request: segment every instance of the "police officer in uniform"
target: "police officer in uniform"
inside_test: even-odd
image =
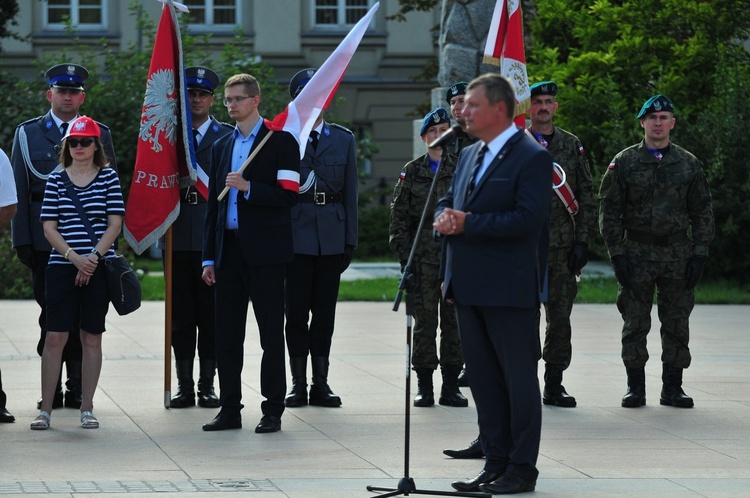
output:
[[[351,131],[337,124],[326,122],[321,114],[315,122],[300,167],[300,188],[298,204],[292,207],[292,219],[294,259],[286,268],[286,337],[293,385],[285,399],[286,407],[298,407],[308,404],[307,379],[307,360],[309,355],[312,369],[312,382],[309,394],[309,404],[326,407],[337,407],[341,405],[341,398],[333,393],[328,384],[329,358],[334,327],[336,305],[341,274],[350,264],[358,237],[358,173],[356,161],[355,138]],[[317,70],[310,68],[297,72],[290,81],[289,93],[295,99]]]
[[[711,195],[700,161],[688,151],[670,141],[670,133],[675,124],[673,102],[665,96],[660,94],[646,100],[637,116],[644,131],[644,139],[617,154],[609,165],[601,183],[599,226],[610,256],[619,285],[617,306],[624,320],[622,335],[622,359],[626,368],[628,389],[621,403],[623,407],[639,407],[646,404],[645,383],[645,365],[649,357],[646,342],[651,325],[650,314],[656,288],[662,350],[662,385],[660,404],[685,408],[694,407],[694,402],[682,389],[683,370],[689,367],[692,358],[689,348],[689,317],[694,305],[694,289],[702,274],[708,255],[708,247],[715,234]]]
[[[81,65],[63,62],[46,70],[45,77],[50,82],[46,95],[51,107],[50,111],[45,115],[22,122],[15,131],[11,159],[18,196],[18,209],[12,224],[12,243],[19,260],[31,270],[34,296],[41,309],[39,320],[41,335],[37,350],[41,356],[46,336],[45,272],[52,247],[44,236],[40,216],[44,192],[48,175],[58,168],[58,154],[61,142],[69,126],[79,115],[79,110],[85,99],[84,83],[89,76],[87,69]],[[81,400],[81,372],[82,350],[78,331],[73,330],[63,352],[67,376],[64,400],[61,382],[56,391],[53,402],[53,408],[63,407],[80,408]],[[110,165],[116,170],[116,160],[110,130],[104,124],[97,122],[101,130],[101,140]]]
[[[530,110],[531,124],[529,131],[537,141],[551,153],[554,161],[564,170],[564,183],[561,177],[552,196],[549,230],[549,250],[547,264],[548,298],[544,304],[546,313],[546,328],[543,355],[545,366],[543,404],[564,407],[576,407],[576,398],[567,394],[562,384],[563,372],[570,364],[572,354],[570,317],[577,290],[576,278],[587,263],[588,243],[590,235],[596,231],[597,206],[594,198],[592,176],[582,144],[576,136],[554,125],[553,121],[558,105],[556,98],[558,87],[554,81],[544,81],[530,86]]]
[[[173,263],[172,282],[173,305],[172,310],[172,341],[178,385],[177,392],[170,401],[170,408],[182,408],[195,406],[194,361],[197,343],[199,361],[198,406],[214,409],[220,405],[213,386],[216,369],[215,338],[215,299],[213,289],[202,280],[202,250],[206,200],[195,186],[181,189],[180,213],[172,226],[172,259]],[[214,101],[214,92],[220,82],[218,75],[207,67],[196,66],[185,68],[185,74],[192,121],[195,153],[198,164],[208,173],[211,147],[215,141],[233,130],[232,126],[218,121],[209,114]],[[159,242],[163,249],[163,241]]]
[[[439,401],[441,405],[468,407],[468,401],[459,390],[458,377],[463,365],[463,357],[454,306],[442,299],[439,276],[440,260],[442,253],[442,240],[435,240],[430,219],[424,222],[421,232],[416,233],[427,202],[427,213],[434,213],[436,202],[445,196],[451,184],[456,165],[456,156],[449,155],[441,162],[442,147],[429,149],[426,154],[406,164],[402,170],[395,186],[391,208],[389,245],[397,255],[404,271],[414,240],[419,237],[410,270],[413,276],[414,312],[416,323],[413,334],[414,344],[412,358],[412,365],[417,375],[418,387],[413,403],[417,407],[434,406],[433,373],[440,364],[443,381]],[[420,130],[420,137],[424,143],[430,144],[450,128],[450,117],[444,109],[439,106],[424,117]],[[440,328],[440,352],[439,359],[436,343],[438,320]],[[432,198],[427,198],[436,174],[437,178]]]

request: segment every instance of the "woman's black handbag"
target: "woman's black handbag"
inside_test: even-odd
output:
[[[141,305],[142,292],[138,277],[122,255],[117,255],[113,258],[103,258],[109,297],[110,301],[119,315],[126,315],[138,309]],[[69,177],[64,170],[61,175],[69,196],[77,210],[82,223],[86,229],[94,245],[98,242],[96,236]]]

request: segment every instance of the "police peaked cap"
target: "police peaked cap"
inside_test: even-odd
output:
[[[672,101],[664,95],[658,94],[647,100],[643,105],[637,117],[638,120],[648,114],[662,111],[667,112],[674,113],[674,107]]]
[[[308,68],[300,71],[295,74],[290,81],[289,88],[290,97],[294,98],[298,95],[313,76],[317,72],[317,68]]]
[[[429,112],[424,118],[420,130],[420,136],[424,135],[430,127],[438,125],[444,123],[450,123],[450,117],[445,109],[441,107],[439,107]]]
[[[447,89],[446,94],[446,100],[449,105],[452,98],[459,95],[465,95],[468,84],[467,82],[462,81],[457,83],[456,83]]]
[[[220,80],[217,74],[209,68],[201,66],[194,66],[185,68],[185,79],[188,90],[199,90],[214,94],[214,90],[219,86]]]
[[[51,67],[45,73],[45,78],[49,80],[49,86],[52,88],[61,88],[84,91],[84,82],[89,78],[89,73],[87,69],[81,65],[70,63],[63,63]]]
[[[537,95],[550,95],[554,96],[558,93],[558,88],[557,84],[553,81],[542,81],[534,84],[530,86],[530,96],[533,97]]]

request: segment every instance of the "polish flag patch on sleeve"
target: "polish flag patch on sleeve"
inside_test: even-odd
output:
[[[400,180],[404,180],[406,176],[406,172],[405,171],[401,171],[403,172],[400,172],[399,177]]]
[[[584,149],[582,145],[580,145],[578,151],[579,149],[579,154],[582,155],[585,153]]]
[[[612,162],[608,165],[608,169],[611,170],[612,170],[616,167],[615,166],[616,163],[614,161]]]
[[[300,176],[299,172],[291,170],[278,170],[277,177],[277,182],[283,189],[298,193],[299,193],[299,186]]]

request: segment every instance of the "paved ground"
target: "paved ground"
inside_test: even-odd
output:
[[[104,342],[105,362],[95,401],[100,430],[80,430],[77,409],[55,410],[50,431],[29,431],[39,393],[40,361],[35,352],[37,306],[32,301],[0,301],[0,363],[9,409],[17,418],[16,424],[0,424],[0,495],[66,496],[167,493],[202,495],[220,492],[241,496],[308,498],[368,497],[367,485],[395,486],[404,474],[404,390],[405,314],[391,312],[391,303],[341,303],[332,358],[330,384],[343,400],[341,409],[309,407],[287,410],[280,433],[257,436],[252,429],[260,418],[258,330],[250,322],[245,353],[243,430],[218,433],[201,432],[201,425],[214,417],[215,410],[196,408],[169,411],[163,408],[163,303],[151,302],[127,318],[110,313]],[[574,310],[574,357],[564,383],[580,404],[574,409],[543,407],[544,421],[536,496],[565,497],[649,496],[670,497],[750,497],[750,350],[748,306],[698,306],[692,322],[693,365],[685,374],[685,390],[696,399],[695,409],[677,409],[658,405],[660,374],[658,333],[651,334],[652,361],[647,366],[648,405],[637,410],[619,407],[626,381],[619,355],[620,317],[613,305],[578,305]],[[455,461],[441,455],[444,447],[462,447],[477,435],[473,400],[468,408],[411,408],[410,473],[419,489],[449,491],[451,481],[477,474],[482,461]]]

